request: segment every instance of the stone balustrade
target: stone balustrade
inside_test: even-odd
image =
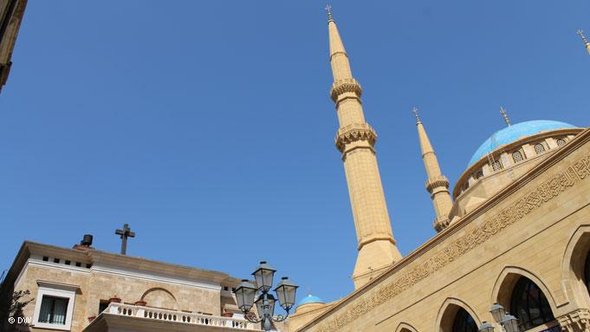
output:
[[[251,330],[260,331],[256,324],[250,322],[244,319],[236,318],[224,317],[177,311],[139,306],[117,303],[110,303],[104,313],[109,314],[139,318],[188,324],[213,326],[220,327],[225,327],[235,329]]]

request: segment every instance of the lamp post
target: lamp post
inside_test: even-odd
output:
[[[272,322],[280,322],[286,319],[295,303],[297,285],[291,282],[287,277],[283,277],[280,282],[274,290],[277,295],[276,299],[270,292],[273,282],[273,278],[276,270],[269,265],[266,261],[261,261],[260,264],[252,274],[255,279],[255,285],[244,278],[234,292],[237,300],[238,306],[243,313],[248,321],[255,323],[261,323],[262,328],[266,331],[270,331],[272,327]],[[280,306],[285,310],[286,315],[280,315],[274,316],[274,310],[277,298]],[[251,310],[255,304],[258,313],[258,317]]]
[[[495,321],[501,325],[506,332],[519,332],[518,319],[514,316],[506,312],[503,306],[497,303],[495,303],[491,306],[490,311]],[[493,332],[493,326],[490,330],[488,326],[484,327],[483,323],[479,330],[485,332]],[[486,329],[482,328],[488,328]]]

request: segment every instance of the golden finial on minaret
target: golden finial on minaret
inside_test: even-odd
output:
[[[511,123],[506,111],[504,108],[505,107],[500,107],[500,112],[504,120],[507,125],[507,126],[511,126]]]
[[[449,181],[442,173],[437,157],[421,120],[418,115],[418,110],[415,106],[412,111],[416,114],[418,135],[422,157],[427,176],[426,189],[430,194],[433,204],[435,214],[435,218],[433,225],[436,231],[440,232],[450,224],[449,216],[453,205],[449,190]]]
[[[588,53],[590,54],[590,43],[586,38],[583,32],[583,30],[579,29],[577,32],[578,36],[579,35],[583,42]]]
[[[416,123],[421,123],[421,122],[418,111],[419,111],[418,107],[414,106],[412,109],[412,111],[414,114],[416,118]]]
[[[326,11],[328,16],[328,22],[332,22],[334,21],[332,11],[332,6],[329,4],[327,4],[325,8]]]

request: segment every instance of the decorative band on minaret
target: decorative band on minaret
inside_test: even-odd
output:
[[[434,150],[427,135],[423,124],[418,115],[418,110],[415,106],[413,110],[416,117],[416,122],[421,151],[422,157],[428,178],[426,182],[426,190],[430,193],[435,213],[435,219],[432,225],[438,233],[449,225],[449,216],[453,203],[449,191],[449,181],[442,173]]]
[[[349,192],[358,245],[358,254],[352,278],[356,288],[364,285],[394,263],[402,258],[394,240],[376,157],[375,145],[377,138],[375,131],[365,120],[361,100],[362,88],[352,75],[348,56],[341,39],[331,11],[331,7],[327,6],[330,49],[330,60],[334,82],[330,91],[330,95],[336,106],[337,114],[340,125],[335,140],[336,146],[342,155]]]

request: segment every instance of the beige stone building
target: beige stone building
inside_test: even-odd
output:
[[[90,332],[123,331],[197,331],[210,332],[259,330],[259,325],[246,321],[236,305],[231,289],[241,281],[224,273],[187,267],[95,250],[86,242],[71,249],[30,242],[24,242],[0,289],[0,298],[5,302],[15,290],[29,290],[31,294],[23,299],[33,299],[14,319],[26,320],[9,322],[6,316],[0,327],[4,331],[57,331]],[[6,303],[1,307],[6,311]]]
[[[290,331],[312,331],[471,332],[486,326],[485,331],[501,331],[512,322],[522,331],[590,331],[590,130],[557,121],[536,120],[511,125],[504,112],[506,127],[495,132],[476,152],[451,192],[447,178],[443,175],[424,125],[416,112],[418,136],[426,172],[426,188],[432,199],[436,218],[433,223],[438,234],[403,258],[396,249],[383,197],[374,148],[376,135],[364,118],[360,99],[362,90],[352,74],[348,58],[333,18],[329,12],[330,61],[335,78],[331,94],[341,126],[337,134],[336,145],[342,153],[358,240],[358,257],[353,276],[355,291],[332,304],[309,298],[289,320]]]

